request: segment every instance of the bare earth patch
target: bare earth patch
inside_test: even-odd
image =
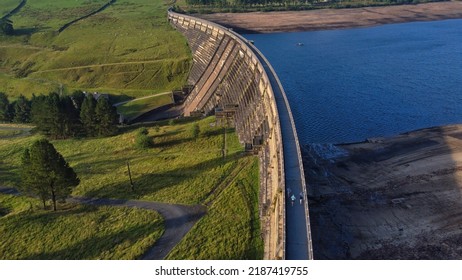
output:
[[[430,3],[414,5],[406,5],[378,7],[347,9],[329,9],[305,11],[269,12],[235,13],[224,13],[197,15],[202,18],[214,22],[233,28],[237,31],[245,33],[261,33],[282,32],[305,31],[373,26],[391,23],[398,23],[418,21],[427,21],[462,18],[462,2],[458,1],[448,2]]]
[[[311,150],[305,152],[305,168],[311,192],[310,206],[315,258],[320,259],[462,259],[462,124],[424,129],[404,134],[392,138],[372,139],[363,143],[341,145],[330,148],[346,151],[328,159],[319,157]]]

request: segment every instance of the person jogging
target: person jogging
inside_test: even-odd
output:
[[[302,204],[303,196],[303,192],[300,192],[299,196],[300,198],[300,204]]]
[[[294,204],[294,202],[296,198],[294,194],[293,193],[291,197],[291,201],[292,207]]]

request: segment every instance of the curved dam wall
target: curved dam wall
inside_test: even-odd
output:
[[[275,72],[264,56],[250,43],[240,35],[219,25],[200,19],[169,11],[168,16],[170,23],[186,37],[193,55],[193,63],[188,81],[193,87],[184,104],[184,116],[215,114],[218,120],[235,126],[239,139],[246,147],[259,155],[260,161],[260,215],[265,248],[264,259],[313,259],[308,206],[301,154],[292,114],[283,88]],[[286,197],[289,193],[297,195],[297,201],[293,206]],[[301,203],[297,202],[299,194],[305,198]]]

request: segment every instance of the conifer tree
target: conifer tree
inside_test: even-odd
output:
[[[97,135],[96,126],[96,119],[95,114],[96,102],[93,97],[92,95],[88,94],[85,98],[81,106],[80,113],[80,119],[83,126],[85,132],[87,136],[95,136]]]
[[[80,90],[76,90],[78,91],[74,91],[71,95],[71,99],[76,109],[80,112],[81,107],[83,102],[85,98],[85,94]]]
[[[81,124],[80,120],[79,111],[76,107],[73,100],[69,96],[65,96],[60,98],[59,107],[60,116],[63,123],[63,131],[62,135],[64,138],[77,136],[81,129]]]
[[[10,111],[10,104],[6,94],[2,92],[0,92],[0,122],[7,122],[11,121]]]
[[[24,152],[22,160],[22,168],[21,172],[22,186],[22,190],[27,194],[39,196],[42,200],[44,207],[46,200],[51,199],[53,204],[53,210],[57,211],[57,201],[67,198],[71,192],[72,188],[78,185],[80,181],[74,171],[65,160],[61,154],[55,150],[54,146],[45,139],[33,142],[31,147]]]
[[[31,121],[30,115],[31,111],[31,105],[29,101],[22,95],[20,95],[18,99],[16,101],[14,107],[14,116],[13,121],[19,123],[27,123]]]
[[[116,108],[112,106],[106,98],[100,97],[97,102],[95,110],[96,125],[97,135],[100,136],[107,136],[114,135],[117,131],[118,116],[117,113]]]

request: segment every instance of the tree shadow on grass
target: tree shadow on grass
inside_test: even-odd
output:
[[[19,175],[19,171],[17,167],[13,167],[5,165],[4,163],[0,162],[0,187],[3,183],[8,182],[14,182],[19,184],[20,180]]]
[[[60,210],[58,206],[58,211],[55,212],[51,211],[30,214],[21,216],[18,220],[17,224],[14,228],[18,229],[24,226],[28,227],[32,224],[38,224],[42,226],[46,226],[46,225],[54,222],[58,219],[65,216],[82,215],[88,214],[97,211],[97,207],[87,206],[82,207],[75,207],[71,209],[67,210]]]
[[[160,226],[156,222],[156,224],[147,224],[135,226],[102,236],[95,236],[79,241],[64,248],[50,252],[34,253],[25,256],[20,259],[41,260],[56,260],[60,259],[64,260],[85,259],[97,259],[101,258],[101,254],[105,252],[110,255],[113,255],[114,250],[117,245],[128,242],[133,244],[142,238],[146,237]]]
[[[204,161],[188,167],[182,167],[172,170],[160,173],[154,173],[144,174],[134,179],[135,190],[132,192],[128,177],[125,183],[109,184],[100,188],[87,191],[83,195],[87,197],[112,197],[121,198],[136,199],[150,194],[154,194],[159,191],[181,184],[185,181],[191,180],[195,177],[205,176],[207,172],[219,166],[225,165],[230,162],[237,160],[241,155],[237,154],[233,154],[224,159],[220,157]],[[205,191],[203,195],[207,195]]]
[[[40,28],[22,28],[18,29],[15,29],[14,32],[14,36],[22,36],[27,35],[25,36],[31,35],[41,30]]]

